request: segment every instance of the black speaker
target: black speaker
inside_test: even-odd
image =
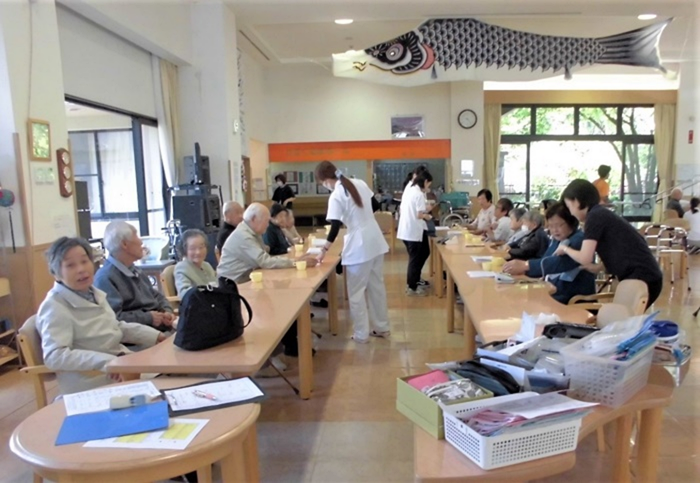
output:
[[[199,195],[177,195],[172,197],[173,205],[173,214],[172,218],[180,220],[183,229],[195,228],[200,229],[206,233],[217,232],[221,224],[221,215],[219,198],[215,195],[203,194]]]
[[[185,156],[184,159],[185,179],[185,183],[196,184],[211,185],[211,180],[210,169],[208,156],[201,156],[198,158],[195,156]]]

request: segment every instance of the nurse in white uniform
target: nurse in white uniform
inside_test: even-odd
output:
[[[329,161],[323,161],[316,168],[315,173],[318,182],[331,191],[328,204],[327,220],[331,223],[331,228],[319,259],[319,263],[334,241],[342,223],[347,227],[342,253],[342,264],[346,271],[347,279],[350,316],[354,327],[353,339],[359,343],[367,343],[370,336],[379,337],[389,337],[390,331],[387,309],[387,298],[383,275],[384,254],[390,249],[374,217],[371,205],[372,191],[363,180],[349,179]]]

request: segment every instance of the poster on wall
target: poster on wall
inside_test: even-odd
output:
[[[391,119],[391,133],[393,139],[422,138],[426,137],[425,136],[424,121],[423,116],[393,116]]]

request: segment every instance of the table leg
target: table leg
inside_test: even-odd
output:
[[[221,461],[221,480],[227,483],[232,482],[246,482],[245,461],[242,445],[239,443],[232,445],[232,452],[226,456]]]
[[[476,331],[473,322],[470,318],[468,312],[466,304],[463,307],[463,329],[464,339],[466,354],[467,358],[472,358],[476,352],[476,343],[475,345]]]
[[[430,253],[430,276],[433,281],[433,284],[435,284],[435,274],[436,272],[435,267],[436,253],[435,237],[429,237]]]
[[[629,483],[631,479],[630,470],[630,441],[633,419],[633,414],[628,414],[620,417],[616,421],[616,428],[613,449],[613,472],[612,481],[619,483]]]
[[[310,307],[307,302],[300,312],[297,320],[298,340],[299,364],[300,392],[301,399],[309,399],[313,388],[313,379],[311,329]]]
[[[245,464],[246,481],[249,482],[255,483],[260,481],[257,437],[256,426],[254,425],[249,428],[247,436],[243,443],[243,449]]]
[[[447,270],[446,280],[447,300],[447,332],[450,333],[454,332],[454,320],[455,302],[454,283],[451,274],[449,270]]]
[[[659,443],[663,414],[663,408],[653,408],[641,411],[641,418],[638,436],[637,473],[637,481],[641,483],[653,482],[657,481]]]
[[[435,292],[438,298],[443,298],[443,282],[442,278],[443,268],[443,262],[442,257],[436,245],[435,246],[435,255],[436,273],[434,278]]]
[[[212,483],[212,467],[211,463],[197,469],[197,479],[199,483]]]
[[[337,278],[335,270],[331,270],[327,280],[329,304],[328,310],[329,324],[329,329],[332,335],[338,335],[338,311],[337,288]]]
[[[344,298],[345,300],[349,300],[348,293],[347,276],[347,273],[345,269],[343,269],[343,274],[344,294]]]
[[[122,374],[121,375],[121,380],[124,381],[129,381],[136,380],[140,379],[140,374],[132,373],[124,373]]]

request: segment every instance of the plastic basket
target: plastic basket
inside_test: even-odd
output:
[[[612,360],[608,358],[586,355],[581,352],[581,348],[585,342],[596,334],[593,334],[561,349],[561,353],[564,357],[566,374],[570,376],[570,387],[569,396],[577,399],[599,403],[606,406],[615,407],[622,405],[646,385],[651,365],[654,348],[654,344],[649,345],[632,359],[627,361]]]
[[[469,428],[458,416],[464,417],[468,414],[485,407],[495,408],[499,404],[534,395],[537,393],[522,393],[475,402],[443,407],[445,439],[459,451],[480,467],[487,470],[529,461],[559,454],[575,450],[582,418],[552,424],[503,435],[486,437]]]

